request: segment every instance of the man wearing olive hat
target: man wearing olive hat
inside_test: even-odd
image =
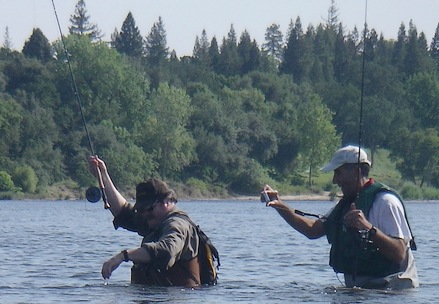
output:
[[[116,229],[120,227],[137,233],[143,237],[140,248],[126,249],[115,255],[103,264],[102,275],[104,279],[108,279],[116,268],[123,262],[133,261],[134,265],[131,270],[131,283],[149,285],[194,287],[200,284],[200,266],[197,257],[199,242],[196,227],[183,217],[188,215],[176,207],[177,199],[176,193],[163,181],[155,179],[150,179],[137,185],[136,190],[136,201],[134,205],[128,203],[114,185],[108,173],[105,163],[96,156],[92,156],[89,162],[92,171],[95,175],[98,169],[101,173],[104,189],[110,209],[114,217],[113,225]],[[175,215],[176,213],[182,214],[183,218]]]
[[[412,251],[417,249],[407,220],[404,206],[402,200],[394,190],[368,177],[371,164],[365,151],[355,146],[346,146],[334,153],[332,160],[320,170],[324,172],[334,171],[332,182],[340,187],[343,194],[342,198],[328,214],[318,219],[310,219],[283,203],[276,191],[266,184],[262,193],[268,195],[269,199],[266,205],[275,208],[282,217],[295,229],[312,240],[326,235],[331,247],[329,263],[336,273],[343,273],[346,287],[355,287],[385,289],[398,289],[419,287],[418,276]]]

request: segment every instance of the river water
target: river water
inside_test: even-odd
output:
[[[194,221],[208,234],[220,253],[219,285],[194,290],[178,288],[144,287],[130,284],[130,263],[123,263],[113,274],[106,285],[100,275],[101,266],[104,261],[122,249],[137,247],[142,239],[137,234],[122,230],[113,230],[111,213],[103,208],[102,203],[91,204],[84,201],[0,201],[0,303],[219,303],[401,303],[439,303],[439,245],[436,235],[438,231],[436,216],[439,212],[439,202],[407,202],[406,207],[411,225],[417,240],[418,249],[415,253],[421,285],[418,289],[394,292],[346,289],[328,265],[329,246],[325,238],[310,241],[289,227],[276,211],[257,201],[239,201],[216,200],[212,201],[180,201],[178,206],[189,213]],[[325,213],[333,206],[332,202],[302,202],[288,202],[296,208],[311,213]]]

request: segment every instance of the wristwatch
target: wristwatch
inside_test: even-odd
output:
[[[376,226],[371,226],[373,227],[369,229],[368,233],[368,237],[369,239],[374,236],[376,235],[377,231],[375,227]]]
[[[128,262],[131,260],[129,259],[127,250],[123,250],[122,252],[123,256],[123,261]]]

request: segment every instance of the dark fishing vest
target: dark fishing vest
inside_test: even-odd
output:
[[[365,242],[358,231],[359,230],[346,227],[343,222],[343,217],[350,208],[351,203],[355,202],[356,208],[362,210],[367,219],[376,196],[378,192],[386,191],[395,195],[402,201],[400,197],[390,188],[378,182],[366,186],[359,194],[358,199],[350,199],[342,198],[331,213],[324,224],[326,231],[328,240],[331,245],[330,256],[330,264],[336,273],[342,273],[363,276],[373,276],[380,277],[399,272],[400,268],[399,264],[393,262],[380,253],[377,247],[373,243]]]
[[[152,263],[146,265],[142,264],[134,264],[131,270],[131,283],[136,284],[164,286],[175,286],[194,287],[200,285],[200,266],[197,256],[189,260],[178,260],[173,266],[168,269],[161,269],[157,267]],[[154,235],[151,239],[151,241],[158,241],[161,234],[161,230],[159,227],[154,233]],[[173,217],[172,213],[167,217]]]

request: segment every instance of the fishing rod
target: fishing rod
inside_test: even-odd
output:
[[[64,40],[64,36],[62,32],[54,0],[52,0],[52,4],[58,27],[61,37],[61,41],[63,49],[65,54],[66,62],[68,66],[72,85],[72,88],[78,104],[83,124],[87,138],[91,155],[95,155],[90,135],[88,129],[83,109],[76,83],[74,75],[69,58],[69,54]],[[105,194],[105,189],[102,178],[101,172],[98,167],[96,170],[99,188],[95,187],[89,187],[86,192],[86,199],[90,202],[95,203],[102,198],[104,203],[104,208],[107,209],[110,207]]]
[[[361,150],[363,126],[363,115],[364,93],[365,65],[366,51],[366,41],[368,28],[367,25],[367,6],[368,0],[365,0],[365,12],[364,19],[363,40],[362,61],[361,82],[360,105],[359,125],[358,144],[358,158],[357,162],[358,166],[357,173],[357,179],[356,183],[357,187],[357,192],[356,197],[359,198],[359,194],[361,190],[360,179],[362,174],[360,166],[361,162]],[[368,230],[357,230],[360,236],[360,242],[363,248],[367,248],[369,240],[368,235]],[[352,276],[354,283],[358,274],[358,268],[359,254],[356,249],[354,256],[354,264]]]
[[[368,6],[367,4],[368,0],[365,0],[365,15],[364,19],[363,42],[362,63],[361,78],[361,82],[360,105],[359,123],[358,146],[358,157],[357,164],[360,165],[361,161],[361,152],[363,125],[363,114],[364,94],[365,72],[366,45],[367,31],[367,16]],[[315,217],[319,219],[325,218],[323,215],[304,212],[300,210],[294,209],[294,213],[303,216]],[[269,202],[271,200],[267,193],[263,192],[261,197],[261,201],[265,203]],[[359,185],[360,177],[360,170],[358,170],[357,179],[356,184]],[[359,188],[357,191],[357,196],[359,193]]]
[[[356,183],[357,185],[357,198],[361,188],[360,184],[361,172],[360,166],[361,162],[361,148],[362,144],[363,122],[363,112],[365,84],[365,72],[366,50],[366,41],[368,29],[367,22],[368,0],[365,0],[365,9],[364,20],[363,39],[362,60],[361,81],[360,104],[359,114],[358,147],[358,151],[357,164],[359,168],[358,170]]]
[[[363,122],[363,114],[364,94],[365,72],[365,67],[366,49],[367,27],[367,20],[368,0],[365,0],[365,11],[363,37],[363,42],[362,63],[362,69],[361,86],[360,105],[359,126],[358,147],[359,147],[358,160],[358,165],[360,162],[360,155],[362,142]]]

